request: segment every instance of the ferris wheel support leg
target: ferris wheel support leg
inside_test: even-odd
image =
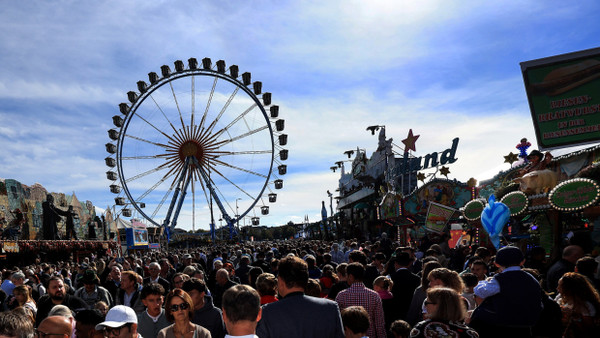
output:
[[[187,159],[191,159],[192,163],[198,168],[205,183],[210,192],[211,196],[213,197],[219,208],[228,225],[229,229],[229,239],[232,239],[235,232],[233,225],[233,221],[226,211],[221,201],[216,193],[213,188],[209,178],[200,165],[195,157],[192,156]]]
[[[179,199],[173,218],[173,221],[170,226],[172,231],[174,229],[177,223],[177,220],[183,204],[185,197],[187,193],[187,190],[191,180],[192,175],[188,175],[188,179],[187,179],[180,198]]]
[[[170,224],[171,215],[173,211],[176,201],[177,201],[182,183],[188,170],[189,164],[189,157],[185,162],[182,170],[181,175],[178,180],[177,186],[173,195],[167,214],[163,223],[163,227],[164,227],[166,232],[168,229],[165,228],[170,228],[169,224]]]

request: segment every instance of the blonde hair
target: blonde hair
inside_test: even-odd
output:
[[[374,280],[373,285],[378,285],[376,286],[383,288],[381,289],[387,290],[389,291],[393,284],[391,280],[385,276],[379,276]]]
[[[454,289],[445,287],[435,287],[427,290],[427,300],[437,305],[437,309],[432,313],[430,314],[432,320],[461,321],[466,318],[466,307],[464,302],[459,294]]]

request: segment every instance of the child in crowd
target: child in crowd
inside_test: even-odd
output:
[[[406,321],[402,320],[395,320],[391,325],[390,330],[394,338],[408,338],[410,334],[411,328],[409,324]]]
[[[346,308],[341,311],[342,322],[344,327],[345,337],[348,338],[358,338],[365,337],[370,325],[369,315],[365,309],[361,306],[351,306]]]
[[[379,295],[382,300],[386,299],[390,299],[394,297],[390,291],[392,284],[392,283],[391,279],[385,276],[379,276],[374,280],[373,284],[373,288]]]
[[[474,287],[478,285],[478,279],[476,275],[472,273],[464,273],[461,277],[463,281],[465,286],[462,295],[468,302],[468,310],[471,311],[476,307],[474,291],[473,292]]]

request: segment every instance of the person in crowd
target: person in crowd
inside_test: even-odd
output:
[[[485,280],[488,276],[489,270],[489,268],[486,262],[480,259],[478,259],[471,262],[469,272],[467,272],[463,271],[461,274],[467,273],[471,273],[475,274],[479,281]]]
[[[151,262],[148,267],[149,276],[143,279],[143,283],[144,285],[151,282],[159,283],[165,291],[165,295],[170,291],[171,287],[170,282],[166,279],[160,276],[161,269],[161,265],[157,262]]]
[[[87,309],[79,311],[75,315],[75,338],[102,338],[104,337],[103,333],[95,329],[96,325],[104,321],[105,315],[98,310],[92,309]]]
[[[31,295],[31,290],[28,286],[24,285],[20,285],[13,289],[13,294],[15,298],[16,305],[30,310],[34,317],[37,315],[37,306]]]
[[[128,306],[132,308],[136,313],[144,311],[144,306],[141,300],[140,294],[139,281],[140,277],[136,272],[130,271],[122,271],[122,277],[120,287],[116,304]]]
[[[249,283],[248,278],[248,274],[250,270],[250,257],[246,255],[242,255],[238,266],[235,270],[235,275],[239,278],[240,282],[238,282],[239,285],[239,283],[248,285]],[[227,265],[227,264],[231,265],[231,270],[235,268],[229,263],[224,264]]]
[[[477,305],[475,301],[474,287],[478,284],[479,281],[477,276],[473,273],[466,273],[461,275],[462,280],[464,285],[464,289],[462,295],[468,302],[468,310],[473,310]]]
[[[391,337],[396,338],[409,338],[411,327],[406,321],[400,320],[396,320],[390,325],[390,329]]]
[[[308,296],[316,297],[321,299],[321,295],[322,291],[321,286],[318,280],[310,278],[309,279],[307,285],[305,289],[305,294]]]
[[[375,254],[372,264],[367,264],[365,274],[365,279],[364,283],[367,288],[373,288],[373,281],[380,276],[381,276],[384,271],[385,267],[384,265],[386,261],[386,256],[381,251]]]
[[[26,317],[15,312],[11,311],[0,312],[0,337],[13,338],[30,338],[34,336],[34,327],[33,322]]]
[[[428,274],[429,284],[429,288],[440,287],[448,287],[454,289],[457,293],[461,294],[464,290],[464,284],[461,278],[457,272],[441,267],[443,268],[437,268],[433,270]]]
[[[133,338],[144,338],[137,332],[138,326],[137,317],[135,311],[130,307],[122,305],[117,305],[109,310],[104,321],[96,325],[95,330],[103,332],[104,337]]]
[[[339,309],[337,303],[326,299],[306,296],[304,292],[309,279],[307,263],[296,256],[289,256],[280,260],[279,264],[278,287],[279,293],[282,297],[279,301],[265,305],[262,311],[262,317],[257,328],[257,335],[262,338],[278,337],[301,338],[339,338],[344,337],[344,330]],[[316,326],[315,323],[322,323]]]
[[[69,295],[66,291],[62,278],[58,276],[51,276],[48,282],[48,294],[40,298],[38,305],[38,310],[36,318],[36,324],[38,327],[42,320],[46,318],[52,308],[56,305],[65,305],[72,311],[76,311],[87,308],[87,303],[79,297]]]
[[[193,315],[194,304],[189,294],[181,289],[178,288],[173,290],[168,294],[165,307],[167,319],[173,324],[162,329],[157,336],[159,338],[210,338],[211,336],[209,331],[201,326],[191,322]]]
[[[411,266],[412,260],[409,253],[403,251],[396,254],[394,261],[394,272],[389,275],[393,282],[392,293],[394,295],[395,313],[392,318],[394,319],[406,319],[406,316],[413,297],[414,291],[420,283],[419,277],[410,271],[409,268]]]
[[[567,272],[561,278],[558,283],[557,289],[559,293],[556,298],[557,303],[561,306],[561,310],[563,315],[563,337],[600,337],[600,296],[587,277],[575,272]]]
[[[334,271],[334,267],[328,264],[323,267],[322,274],[323,275],[319,278],[319,282],[321,286],[321,297],[327,297],[330,291],[332,286],[338,281],[338,278]]]
[[[506,246],[497,251],[495,263],[500,272],[491,279],[479,282],[474,291],[478,305],[471,315],[470,325],[483,337],[508,337],[512,336],[527,337],[531,336],[532,328],[540,317],[542,310],[542,290],[537,280],[530,274],[521,270],[520,266],[524,263],[524,255],[518,247]]]
[[[114,302],[112,297],[107,289],[99,285],[100,280],[95,271],[93,270],[86,270],[81,279],[81,284],[84,284],[80,288],[75,291],[74,295],[84,300],[87,304],[88,308],[92,308],[98,301],[102,301],[111,306]]]
[[[143,285],[140,295],[141,300],[146,309],[147,310],[137,313],[138,333],[143,337],[156,337],[159,331],[170,325],[170,324],[166,317],[165,311],[162,306],[164,301],[164,287],[160,284],[153,281]]]
[[[189,276],[181,272],[178,272],[173,275],[172,282],[173,288],[182,288],[185,281],[188,280],[189,280]]]
[[[393,318],[394,309],[393,308],[394,304],[393,295],[391,292],[392,283],[391,279],[385,276],[380,276],[375,279],[373,284],[373,288],[378,294],[381,299],[384,314],[384,318],[386,330],[389,328],[394,319]]]
[[[256,335],[256,329],[258,322],[261,318],[262,310],[260,304],[260,297],[257,291],[251,287],[246,285],[237,285],[230,288],[224,293],[222,305],[223,317],[228,333],[225,337],[246,337],[259,338]]]
[[[574,271],[583,275],[587,277],[590,281],[597,291],[600,291],[600,281],[595,276],[597,272],[598,268],[598,263],[593,257],[589,256],[585,256],[577,260]]]
[[[347,251],[345,252],[344,257],[344,262],[349,263],[351,263],[349,259],[349,256],[351,252],[358,250],[358,243],[356,242],[351,242]]]
[[[72,328],[71,335],[73,338],[75,335],[75,331],[76,327],[75,323],[75,319],[74,314],[76,313],[67,307],[67,306],[58,304],[60,305],[55,305],[50,311],[48,314],[48,317],[55,316],[60,316],[64,317],[68,319],[71,325],[69,326]],[[79,310],[77,311],[82,311],[86,309],[81,309],[83,310]]]
[[[533,337],[557,338],[561,338],[563,330],[562,327],[562,313],[560,305],[544,291],[542,293],[542,302],[543,308],[539,318],[532,330]],[[537,270],[529,268],[523,268],[522,270],[533,276],[541,286],[542,284],[542,276]]]
[[[467,314],[464,303],[459,294],[454,289],[442,287],[432,288],[427,290],[427,297],[425,301],[426,311],[424,315],[426,319],[415,325],[410,334],[410,337],[431,337],[435,336],[465,338],[480,337],[477,332],[464,324]]]
[[[310,255],[308,255],[305,260],[308,266],[309,276],[309,278],[318,280],[322,275],[322,271],[320,270],[316,264],[316,260],[314,256]]]
[[[344,262],[344,253],[340,250],[339,245],[338,243],[333,243],[331,247],[331,249],[330,253],[332,262],[334,262],[338,264],[340,264]]]
[[[98,301],[94,306],[94,310],[95,309],[99,311],[104,315],[105,317],[109,310],[109,305],[102,301]]]
[[[557,285],[559,280],[565,273],[570,272],[574,272],[575,264],[577,260],[584,256],[584,251],[580,246],[576,245],[569,245],[563,249],[562,258],[551,266],[548,270],[547,274],[546,283],[546,291],[551,292],[551,293],[556,292]]]
[[[475,260],[483,260],[486,264],[490,263],[491,259],[492,259],[492,255],[490,251],[487,247],[477,247],[475,250],[474,254],[466,259],[465,266],[464,264],[463,270],[468,270],[464,272],[472,272],[470,271],[471,263]]]
[[[249,280],[248,286],[249,284],[252,288],[256,289],[256,280],[260,274],[261,274],[264,272],[261,267],[256,267],[252,266],[249,271],[248,274],[248,282]]]
[[[217,308],[221,308],[221,302],[223,293],[229,288],[238,284],[230,280],[228,271],[224,268],[218,270],[216,274],[216,283],[214,287],[211,291],[213,298],[214,303]]]
[[[192,323],[197,324],[209,330],[213,338],[223,338],[225,334],[225,323],[224,325],[222,314],[220,309],[214,306],[212,297],[206,294],[207,289],[205,283],[202,279],[192,278],[189,280],[184,282],[183,286],[183,290],[188,293],[192,300],[194,305]]]
[[[257,252],[256,257],[257,258],[255,262],[251,264],[253,267],[257,267],[262,269],[263,272],[270,272],[270,265],[265,261],[266,256],[265,254],[262,250]]]
[[[347,280],[347,276],[346,271],[348,263],[340,263],[336,269],[336,275],[338,279],[337,282],[332,285],[328,294],[327,298],[331,300],[335,300],[335,298],[340,291],[345,289],[349,287]]]
[[[523,267],[527,268],[536,269],[540,275],[545,276],[547,271],[546,252],[545,248],[540,246],[536,246],[531,249]]]
[[[175,270],[170,263],[168,258],[161,258],[159,261],[161,269],[160,272],[160,276],[164,279],[168,281],[172,281],[172,278],[175,273]]]
[[[338,263],[333,262],[331,258],[331,254],[329,253],[324,253],[323,256],[323,263],[319,266],[322,270],[324,267],[324,266],[328,265],[332,266],[332,267],[334,270],[335,271],[336,266],[337,268]]]
[[[259,275],[256,282],[257,290],[260,296],[260,306],[274,302],[278,300],[276,296],[277,294],[277,278],[273,274],[269,273],[264,273]]]
[[[344,326],[345,334],[345,338],[353,338],[370,337],[367,332],[368,332],[371,326],[371,321],[368,312],[361,306],[351,306],[346,308],[341,311],[342,321]]]
[[[119,293],[122,276],[121,271],[122,273],[122,269],[113,259],[108,267],[110,270],[104,281],[102,285],[104,288],[108,290],[114,302],[116,302]],[[111,305],[113,304],[108,304]]]
[[[13,283],[11,276],[18,271],[13,271],[7,270],[2,272],[2,283],[0,287],[4,293],[8,296],[12,296],[12,290],[13,290],[15,286]]]
[[[423,264],[423,268],[421,278],[420,277],[421,283],[415,290],[407,313],[406,320],[410,325],[414,325],[419,322],[423,320],[422,314],[422,310],[423,303],[426,297],[426,292],[429,287],[429,281],[428,276],[431,271],[438,268],[442,267],[437,259],[433,259],[428,261]]]
[[[62,336],[63,338],[67,338],[71,336],[73,330],[72,323],[69,319],[63,316],[55,315],[57,316],[49,316],[41,321],[36,331],[36,336],[41,338],[42,337],[47,337]]]

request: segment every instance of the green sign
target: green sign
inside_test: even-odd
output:
[[[542,149],[551,149],[596,142],[600,139],[600,84],[600,48],[588,50],[545,58],[521,63],[524,80],[537,139],[538,146]]]
[[[594,180],[583,178],[576,178],[563,182],[558,185],[550,192],[549,197],[550,204],[556,209],[563,211],[576,211],[587,207],[595,203],[600,196],[600,188]]]
[[[463,215],[467,220],[471,221],[475,221],[479,219],[480,218],[484,208],[484,203],[480,200],[475,199],[471,201],[466,204],[463,210]]]
[[[523,192],[519,191],[515,191],[505,195],[500,202],[506,205],[509,209],[511,216],[515,216],[520,214],[526,210],[528,206],[528,198]]]

